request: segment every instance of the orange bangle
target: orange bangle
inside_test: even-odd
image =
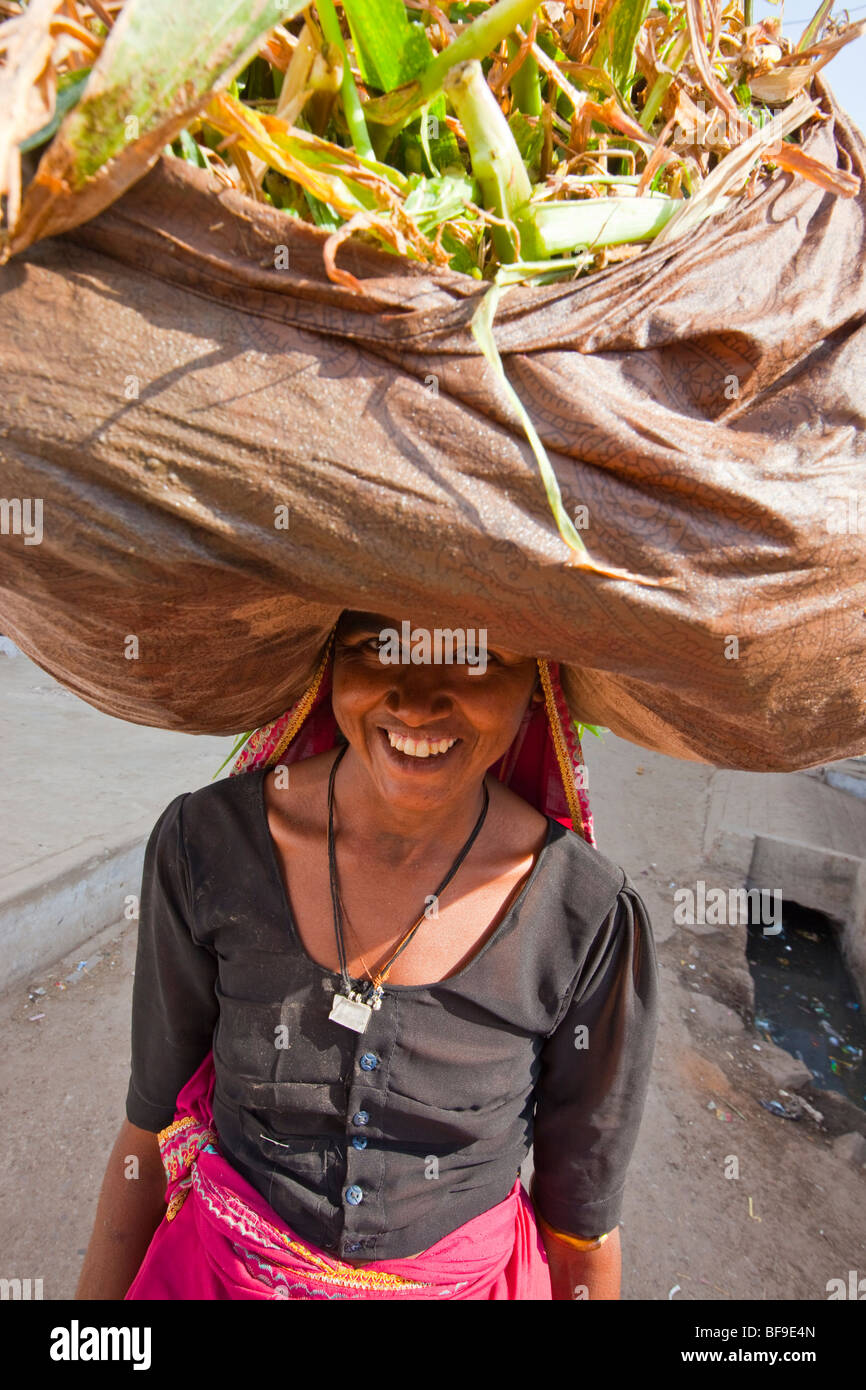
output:
[[[580,1238],[565,1232],[561,1232],[554,1228],[541,1217],[540,1213],[536,1213],[537,1220],[543,1229],[572,1247],[581,1251],[589,1251],[599,1249],[611,1233],[604,1233],[594,1238]]]

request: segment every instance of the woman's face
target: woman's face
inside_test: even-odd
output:
[[[354,753],[361,759],[378,792],[388,802],[416,810],[453,801],[456,806],[476,789],[487,770],[510,746],[535,687],[537,662],[500,646],[484,646],[476,668],[466,662],[403,662],[395,643],[382,642],[383,630],[427,632],[432,643],[436,628],[414,620],[403,629],[406,620],[352,611],[342,616],[336,636],[332,702],[335,716]],[[467,630],[465,653],[474,658],[482,630]]]

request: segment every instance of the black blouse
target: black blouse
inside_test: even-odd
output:
[[[176,797],[160,816],[146,845],[133,999],[131,1076],[126,1109],[131,1124],[156,1132],[173,1121],[177,1093],[213,1046],[216,1076],[213,1111],[222,1153],[302,1238],[357,1261],[392,1259],[419,1252],[507,1197],[530,1146],[534,1145],[535,1205],[555,1228],[588,1238],[613,1228],[619,1220],[624,1182],[644,1106],[656,1030],[657,966],[647,910],[623,870],[550,818],[545,846],[519,896],[477,954],[455,976],[428,986],[386,986],[383,1004],[360,1035],[327,1018],[340,977],[309,958],[293,922],[267,817],[261,768]]]

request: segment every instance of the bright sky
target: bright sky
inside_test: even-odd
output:
[[[838,102],[853,119],[862,132],[866,133],[866,82],[863,77],[866,66],[866,33],[833,57],[822,71]],[[780,6],[768,4],[766,0],[756,0],[755,19],[781,14],[785,36],[796,41],[818,7],[818,0],[788,0]],[[853,22],[866,19],[866,1],[855,0],[846,13]],[[833,8],[837,17],[843,17],[843,7],[838,4]]]

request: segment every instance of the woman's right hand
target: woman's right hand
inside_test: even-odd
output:
[[[156,1134],[139,1128],[124,1120],[107,1165],[98,1202],[93,1230],[75,1296],[79,1300],[123,1300],[139,1269],[151,1240],[165,1212],[166,1180]]]

